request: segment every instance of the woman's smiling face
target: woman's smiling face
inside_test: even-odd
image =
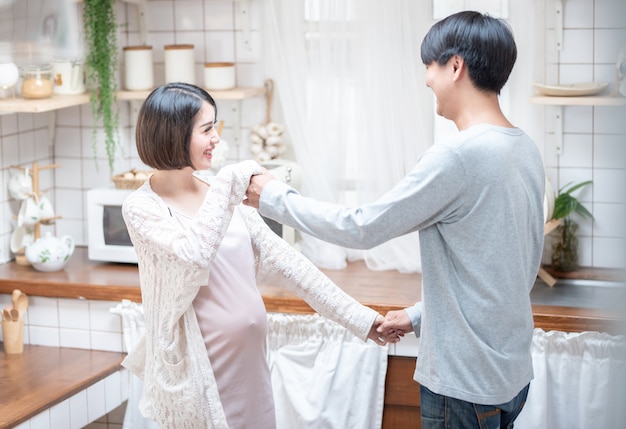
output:
[[[203,102],[202,108],[198,111],[193,126],[190,144],[190,157],[194,170],[204,170],[212,167],[212,153],[216,145],[220,142],[220,138],[217,132],[216,125],[215,110],[209,103]]]

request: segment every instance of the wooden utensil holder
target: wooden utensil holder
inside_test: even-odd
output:
[[[2,334],[5,354],[19,354],[23,352],[24,346],[24,320],[21,316],[17,321],[10,321],[2,320]]]

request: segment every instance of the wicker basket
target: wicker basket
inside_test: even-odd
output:
[[[132,170],[116,175],[111,178],[114,183],[116,189],[136,189],[140,187],[144,183],[146,179],[154,171],[145,171],[133,169]],[[144,173],[146,177],[136,179],[136,178],[131,179],[125,177],[128,173],[132,173],[134,176],[138,173]]]

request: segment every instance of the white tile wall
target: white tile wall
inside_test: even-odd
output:
[[[46,346],[57,346],[120,352],[126,351],[123,343],[121,319],[119,315],[110,313],[110,309],[116,306],[117,302],[53,298],[30,296],[29,301],[29,306],[25,319],[24,333],[26,344],[30,344]],[[4,308],[11,303],[10,295],[0,293],[0,307]]]
[[[46,410],[17,426],[13,429],[57,429],[61,428],[72,429],[79,429],[85,427],[91,429],[121,429],[123,421],[124,404],[129,395],[121,388],[123,381],[128,378],[127,370],[121,370],[110,375],[104,379],[58,404]],[[115,412],[118,408],[122,411]]]
[[[626,194],[623,190],[626,179],[626,107],[595,107],[569,106],[563,108],[563,153],[558,157],[554,151],[554,139],[547,128],[545,136],[546,151],[544,160],[548,173],[556,190],[570,182],[593,180],[593,186],[583,190],[578,196],[595,217],[594,221],[578,219],[580,223],[579,246],[581,266],[624,268],[624,257],[626,246],[625,228]],[[548,19],[546,32],[551,38],[546,43],[545,74],[548,83],[559,83],[563,84],[590,81],[604,81],[613,83],[615,78],[615,65],[619,51],[626,41],[626,2],[614,0],[569,0],[564,3],[564,18],[563,51],[555,50],[553,24]],[[547,239],[543,260],[549,263],[550,243]],[[546,107],[546,124],[550,124],[551,107]],[[548,14],[554,2],[546,0],[546,10]]]

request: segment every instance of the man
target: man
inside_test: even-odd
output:
[[[410,173],[391,190],[373,203],[354,208],[325,203],[306,198],[268,174],[254,176],[248,189],[246,204],[258,207],[261,214],[334,244],[355,248],[370,248],[392,238],[414,231],[419,231],[422,265],[422,301],[407,309],[389,313],[380,331],[415,332],[421,339],[414,378],[420,384],[422,428],[511,428],[524,403],[533,374],[530,348],[533,331],[533,319],[529,294],[539,268],[543,244],[543,200],[545,175],[540,155],[533,141],[505,117],[499,105],[498,96],[509,76],[516,59],[517,51],[511,30],[503,21],[475,12],[467,11],[452,15],[434,25],[422,41],[421,56],[426,68],[426,83],[437,97],[437,113],[454,122],[459,132],[454,138],[434,145],[422,155]]]

